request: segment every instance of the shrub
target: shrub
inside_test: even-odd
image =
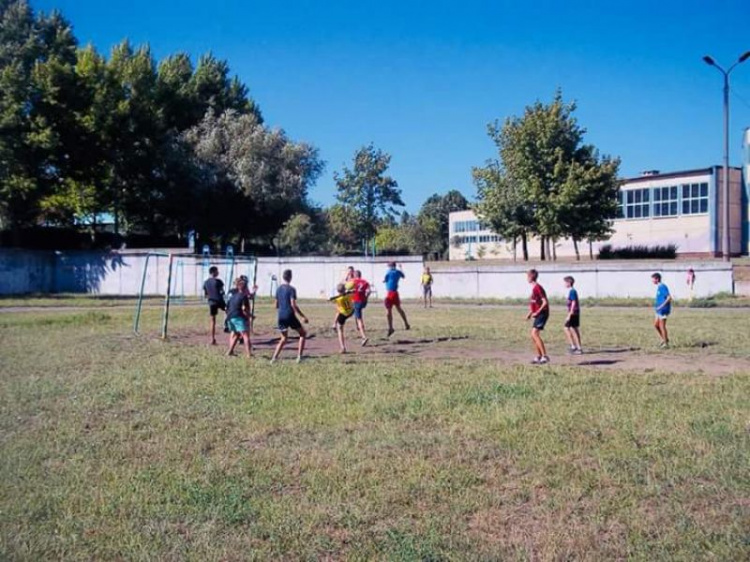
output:
[[[598,259],[602,260],[627,259],[676,259],[677,247],[675,244],[651,246],[630,246],[618,248],[614,248],[609,244],[601,247],[598,254]]]

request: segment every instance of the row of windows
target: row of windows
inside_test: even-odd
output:
[[[665,217],[683,215],[703,214],[708,212],[708,183],[683,184],[679,186],[672,186],[627,190],[620,193],[618,212],[618,218],[636,219],[654,217]]]
[[[468,236],[457,236],[461,244],[492,243],[501,242],[501,237],[497,235],[470,235]]]
[[[453,225],[453,233],[474,232],[480,230],[479,221],[475,220],[467,220],[465,221],[456,221]]]

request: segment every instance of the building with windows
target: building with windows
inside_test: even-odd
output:
[[[592,244],[594,255],[604,243],[619,247],[638,245],[650,246],[674,244],[681,256],[708,257],[721,255],[723,167],[714,167],[670,173],[649,170],[638,177],[625,180],[621,184],[618,215],[613,224],[614,232],[609,240]],[[516,250],[520,258],[520,248],[515,249],[512,243],[502,240],[481,224],[471,210],[450,214],[450,259],[512,259]],[[730,212],[729,227],[730,250],[733,255],[747,254],[750,249],[750,185],[750,128],[744,138],[745,162],[743,168],[729,168]],[[554,245],[557,257],[575,257],[575,249],[571,240],[560,240]],[[528,244],[530,258],[540,258],[540,243],[531,239]],[[587,249],[580,248],[584,255]]]

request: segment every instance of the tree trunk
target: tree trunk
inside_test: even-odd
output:
[[[541,261],[545,261],[546,259],[546,251],[545,244],[546,240],[544,236],[540,236],[540,257]]]
[[[577,261],[580,261],[580,253],[577,239],[574,236],[573,241],[573,242],[576,258]]]
[[[593,244],[591,239],[588,240],[589,248],[589,252],[590,260],[592,261],[594,260],[593,249]]]
[[[527,235],[525,231],[521,236],[522,244],[522,249],[523,257],[524,261],[528,261],[529,258],[528,249]]]
[[[514,237],[513,242],[513,258],[514,264],[517,260],[517,238]]]
[[[551,242],[552,254],[552,258],[555,262],[557,260],[556,249],[556,243],[557,239],[553,239]]]

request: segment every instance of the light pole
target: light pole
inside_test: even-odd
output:
[[[724,151],[722,200],[722,256],[724,261],[730,261],[729,226],[729,76],[733,69],[740,64],[750,58],[750,51],[747,51],[739,57],[737,61],[726,70],[722,67],[710,56],[704,56],[703,61],[710,66],[714,67],[722,73],[724,79],[723,98],[724,126]]]

